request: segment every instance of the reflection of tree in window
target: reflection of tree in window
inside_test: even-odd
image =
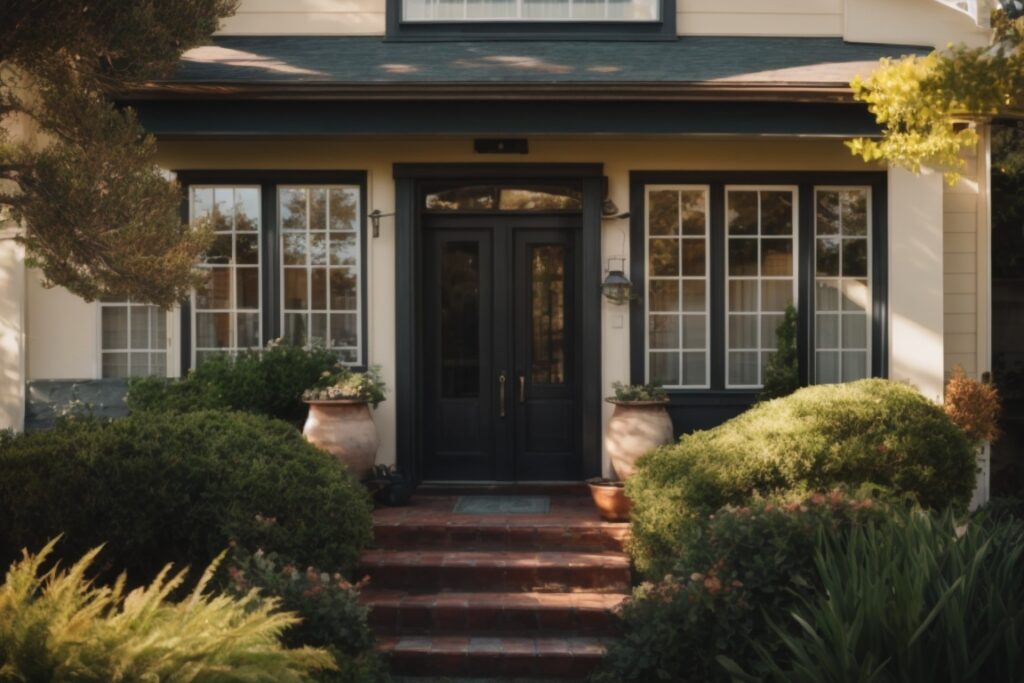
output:
[[[565,285],[564,248],[560,245],[534,246],[531,260],[532,278],[532,303],[531,307],[532,329],[532,350],[531,379],[533,384],[562,384],[564,380]]]

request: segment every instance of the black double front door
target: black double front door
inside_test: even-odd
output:
[[[582,477],[579,334],[579,216],[527,216],[424,216],[422,303],[422,411],[424,442],[423,464],[425,479],[437,481],[569,481]]]

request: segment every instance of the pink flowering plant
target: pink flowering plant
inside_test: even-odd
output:
[[[755,498],[746,505],[724,507],[687,528],[672,571],[659,580],[642,584],[621,612],[623,638],[612,646],[604,668],[595,679],[601,683],[653,681],[729,681],[728,675],[715,658],[724,654],[736,661],[759,662],[751,643],[756,641],[773,653],[781,649],[781,639],[771,628],[768,618],[778,623],[802,601],[821,591],[813,558],[822,537],[842,537],[854,529],[885,520],[888,506],[865,495],[850,495],[838,490],[786,499]]]
[[[337,572],[326,572],[314,567],[301,567],[273,553],[264,553],[261,549],[251,554],[235,547],[227,572],[230,591],[238,595],[246,595],[255,588],[262,596],[278,598],[283,610],[299,613],[302,621],[283,633],[283,640],[289,647],[308,646],[325,648],[332,653],[338,666],[338,671],[324,673],[317,679],[326,683],[372,683],[388,681],[385,668],[373,650],[374,638],[367,622],[368,611],[359,601],[359,592],[369,581],[367,576],[353,583]]]

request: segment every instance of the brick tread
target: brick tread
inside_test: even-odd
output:
[[[374,524],[374,545],[379,549],[441,548],[474,549],[540,550],[555,548],[586,551],[601,550],[622,551],[629,537],[629,525],[603,522],[535,523],[496,522],[475,519],[450,521],[424,521],[378,522]]]
[[[455,566],[484,568],[491,567],[517,567],[521,566],[544,567],[568,567],[629,568],[629,559],[625,554],[616,552],[510,551],[493,552],[472,550],[460,551],[414,550],[369,550],[362,553],[361,564],[367,568],[387,566],[398,566],[412,568],[428,566],[443,567]]]
[[[554,638],[504,637],[444,636],[410,636],[378,637],[377,650],[390,658],[393,672],[402,675],[483,676],[516,676],[585,677],[598,664],[606,651],[609,640],[589,637]]]
[[[613,635],[616,627],[612,612],[629,596],[610,593],[501,593],[479,592],[411,593],[403,591],[365,590],[360,599],[370,610],[370,622],[376,632],[383,634],[420,634],[424,633],[469,634],[492,633],[496,635],[513,634],[566,634]]]

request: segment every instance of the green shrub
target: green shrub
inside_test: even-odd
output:
[[[326,649],[335,659],[337,670],[321,672],[318,679],[326,683],[381,683],[389,680],[386,668],[374,650],[374,636],[367,623],[367,610],[359,601],[359,591],[364,582],[353,584],[337,573],[331,574],[309,567],[303,571],[293,564],[281,560],[274,554],[234,552],[229,570],[230,588],[237,595],[242,596],[257,588],[261,594],[276,597],[284,609],[298,614],[302,619],[284,632],[283,642],[290,647],[309,646]]]
[[[211,356],[181,380],[142,378],[130,382],[126,403],[132,412],[153,411],[187,412],[216,408],[243,411],[280,418],[300,427],[308,412],[302,400],[303,391],[315,385],[324,375],[338,371],[338,358],[334,353],[322,348],[305,349],[291,345],[271,344],[265,349],[240,352],[235,358],[225,355]]]
[[[41,571],[53,547],[52,543],[36,556],[27,555],[10,567],[0,591],[0,680],[51,683],[70,681],[92,683],[162,681],[199,683],[296,682],[313,680],[312,673],[335,665],[327,651],[310,648],[287,649],[280,643],[281,633],[298,621],[294,614],[276,611],[278,604],[273,600],[261,601],[253,593],[239,598],[203,594],[215,568],[211,566],[187,599],[175,605],[167,598],[184,581],[184,572],[170,578],[170,566],[164,568],[150,586],[125,593],[122,580],[111,587],[96,587],[85,577],[100,548],[91,551],[66,570]]]
[[[63,532],[62,554],[75,558],[104,541],[115,568],[139,580],[151,577],[167,562],[204,566],[233,541],[242,547],[277,552],[301,562],[348,572],[370,537],[370,505],[366,491],[337,460],[306,442],[299,433],[286,423],[243,413],[209,411],[193,413],[140,413],[116,421],[68,420],[52,430],[0,439],[0,554],[9,556],[24,547],[37,547]]]
[[[622,637],[611,646],[604,667],[596,678],[600,683],[664,681],[686,681],[701,682],[727,680],[725,669],[715,660],[722,653],[746,664],[757,659],[750,640],[756,640],[771,653],[781,647],[781,639],[772,631],[766,616],[788,614],[802,596],[813,595],[817,588],[814,555],[820,534],[827,533],[843,538],[853,528],[884,519],[888,508],[868,498],[851,498],[839,492],[786,503],[756,499],[748,506],[724,508],[689,527],[671,574],[654,584],[643,584],[622,612]]]
[[[785,398],[764,402],[715,429],[684,436],[677,442],[640,458],[637,472],[627,483],[627,491],[634,504],[631,551],[639,568],[656,577],[667,571],[679,551],[681,536],[690,521],[728,504],[743,505],[755,493],[817,491],[873,484],[897,494],[912,494],[924,507],[965,509],[975,486],[976,454],[966,435],[935,405],[910,386],[883,380],[863,380],[856,383],[807,387]]]
[[[788,305],[785,311],[785,316],[776,331],[776,348],[764,370],[764,384],[758,400],[769,400],[790,395],[800,388],[798,353],[797,344],[797,312],[794,306]]]
[[[801,606],[787,619],[777,614],[779,624],[796,624],[796,630],[777,629],[786,646],[780,654],[758,647],[762,662],[771,669],[770,680],[788,683],[837,683],[849,681],[964,683],[1024,680],[1024,524],[1014,519],[994,524],[972,524],[961,530],[953,513],[933,514],[909,513],[895,523],[856,530],[846,538],[828,537],[816,556],[817,571],[825,591]],[[737,673],[736,680],[760,681],[762,677],[742,675],[740,664],[723,660]]]

